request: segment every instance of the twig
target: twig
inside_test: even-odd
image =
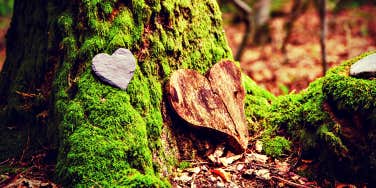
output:
[[[231,0],[237,8],[238,8],[244,13],[248,15],[252,14],[253,10],[252,12],[252,8],[247,5],[244,1],[240,0]]]
[[[296,183],[293,182],[282,178],[280,177],[274,176],[270,176],[273,178],[283,182],[289,185],[290,186],[298,188],[310,188],[310,187]]]
[[[0,165],[6,164],[10,159],[7,159],[1,162],[0,161]]]
[[[299,144],[298,153],[297,151],[298,157],[298,158],[294,164],[292,165],[291,166],[289,169],[290,172],[291,170],[296,168],[297,164],[298,164],[302,157],[302,148]]]
[[[321,56],[322,66],[323,76],[325,76],[327,69],[326,51],[326,47],[325,40],[327,27],[326,29],[326,15],[325,11],[326,7],[326,0],[319,0],[319,7],[320,25],[320,38]]]
[[[23,97],[28,98],[34,98],[38,96],[37,94],[29,93],[22,92],[18,91],[14,91],[17,92],[15,93]]]
[[[194,165],[192,166],[197,165],[209,164],[209,162],[192,162],[191,165]]]
[[[286,58],[286,62],[287,60],[288,62],[286,52],[286,47],[291,35],[293,26],[295,22],[302,13],[304,12],[301,0],[294,0],[293,2],[293,6],[291,10],[292,11],[288,20],[285,26],[286,34],[286,35],[283,40],[281,49],[282,51],[282,52]]]
[[[26,150],[28,150],[30,142],[30,129],[28,132],[28,136],[26,145],[24,149],[23,150],[21,157],[19,161],[22,162],[25,154],[26,152]]]
[[[250,37],[253,41],[254,33],[254,27],[251,26],[256,24],[254,24],[254,22],[253,15],[252,17],[253,12],[251,7],[247,5],[244,1],[240,0],[231,0],[238,9],[244,14],[245,18],[244,20],[246,27],[245,33],[242,39],[242,41],[238,48],[238,50],[235,57],[235,60],[240,61],[241,58],[245,48]]]
[[[353,54],[351,54],[352,46],[352,41],[351,26],[349,22],[345,22],[343,25],[343,28],[345,32],[346,40],[346,46],[348,54],[348,58],[349,57]]]

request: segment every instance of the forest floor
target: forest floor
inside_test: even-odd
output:
[[[245,72],[261,86],[277,95],[287,94],[293,91],[299,91],[307,87],[309,83],[317,78],[322,76],[321,53],[319,39],[320,29],[319,31],[320,23],[317,11],[311,8],[299,17],[293,26],[291,36],[287,46],[287,56],[288,62],[285,62],[285,56],[280,49],[285,35],[284,25],[288,19],[288,16],[272,18],[269,23],[271,42],[262,46],[248,45],[240,62],[243,70]],[[329,67],[336,66],[345,60],[358,55],[367,51],[376,50],[376,7],[370,5],[354,8],[345,9],[335,13],[327,12],[327,28],[326,46],[327,60]],[[245,26],[243,23],[231,24],[232,14],[224,14],[225,25],[225,29],[229,44],[235,55],[243,35]]]
[[[309,83],[322,75],[319,39],[319,19],[315,10],[310,9],[298,18],[292,29],[292,34],[287,47],[287,56],[288,62],[283,61],[286,59],[280,49],[285,33],[283,28],[288,16],[273,18],[269,22],[271,38],[271,42],[260,46],[248,45],[240,62],[243,70],[260,85],[275,94],[280,95],[295,91],[297,92],[307,87]],[[256,147],[256,141],[252,140],[252,148],[248,149],[246,153],[240,156],[223,153],[223,148],[218,148],[211,161],[191,161],[180,167],[172,179],[173,187],[313,187],[320,185],[298,174],[297,171],[305,169],[313,161],[301,159],[298,151],[279,159],[274,159],[260,153]],[[376,6],[362,6],[354,9],[345,9],[336,13],[328,12],[328,34],[326,38],[327,52],[327,60],[330,67],[336,66],[343,61],[366,51],[376,50]],[[19,161],[12,159],[0,162],[0,187],[6,186],[11,187],[60,187],[52,182],[53,164],[44,162],[49,154],[45,151],[36,155],[29,161]],[[229,44],[235,54],[238,46],[241,41],[244,29],[244,24],[230,22],[234,15],[224,13],[225,29]],[[0,21],[0,71],[5,59],[5,34],[10,21],[9,17],[2,17]],[[319,184],[324,186],[346,187],[350,185],[337,182],[328,182],[324,181]],[[5,172],[4,168],[15,167],[12,171]]]

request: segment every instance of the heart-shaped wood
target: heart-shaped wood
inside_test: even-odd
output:
[[[206,77],[193,70],[185,69],[181,69],[176,71],[172,74],[167,87],[169,95],[169,100],[173,108],[180,117],[194,126],[210,128],[228,135],[231,139],[231,144],[236,152],[244,152],[248,144],[248,131],[244,111],[244,104],[245,92],[241,82],[241,71],[230,61],[223,61],[214,65],[208,72]]]
[[[133,76],[136,66],[136,60],[131,52],[127,49],[119,48],[111,55],[103,53],[98,54],[93,58],[92,63],[92,69],[95,74],[104,82],[116,87],[126,90],[129,83]]]

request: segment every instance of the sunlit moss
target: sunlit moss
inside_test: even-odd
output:
[[[290,151],[291,147],[291,142],[289,141],[285,138],[281,136],[277,136],[273,138],[268,137],[264,137],[263,140],[263,151],[269,156],[275,157],[279,157],[286,153],[286,152]]]

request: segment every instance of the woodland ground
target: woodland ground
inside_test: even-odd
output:
[[[288,63],[284,63],[284,56],[280,49],[285,33],[283,27],[287,20],[286,16],[271,19],[269,23],[271,34],[271,43],[260,46],[248,45],[241,60],[242,69],[254,80],[259,84],[276,95],[285,94],[294,90],[299,91],[307,87],[309,83],[322,75],[321,60],[319,38],[319,18],[316,10],[312,8],[298,18],[293,27],[291,37],[287,47],[287,53]],[[326,37],[327,59],[330,68],[339,64],[343,61],[367,51],[376,50],[376,7],[369,5],[364,6],[345,9],[336,13],[328,12],[327,17],[328,28]],[[238,45],[240,44],[245,26],[241,23],[234,24],[227,21],[234,15],[228,14],[224,14],[225,25],[225,29],[229,44],[235,55]]]
[[[285,34],[283,28],[288,16],[272,18],[269,23],[272,42],[261,46],[248,45],[241,61],[242,69],[260,85],[277,95],[286,94],[293,91],[297,92],[307,87],[309,83],[322,75],[321,70],[319,35],[319,19],[316,11],[312,8],[298,18],[294,25],[291,37],[287,47],[287,53],[288,63],[284,63],[284,57],[280,49]],[[336,13],[328,12],[328,33],[326,39],[328,65],[332,67],[347,59],[366,51],[376,50],[376,7],[367,5],[355,8],[345,9]],[[295,182],[301,185],[310,182],[312,187],[317,184],[295,174],[294,169],[305,168],[310,161],[302,161],[294,154],[280,160],[269,159],[267,163],[257,162],[251,164],[244,162],[255,152],[255,148],[249,148],[245,157],[240,161],[228,166],[231,173],[237,177],[235,183],[240,186],[245,183],[256,187],[271,186],[295,186],[288,183]],[[50,182],[54,164],[45,161],[49,153],[43,152],[36,155],[29,161],[19,161],[12,159],[0,162],[0,187],[7,185],[30,187],[43,184],[47,187],[59,186]],[[191,186],[196,185],[217,186],[226,179],[222,173],[214,170],[205,163],[199,163],[191,162],[191,168],[184,169],[173,181],[173,185]],[[232,23],[233,14],[224,14],[225,29],[229,44],[235,54],[242,37],[244,28],[243,23]],[[0,71],[5,59],[5,39],[6,31],[10,21],[10,17],[0,17]],[[272,179],[267,181],[248,176],[245,171],[250,165],[256,168],[266,168],[270,170]],[[293,169],[286,176],[277,175],[287,168]],[[16,170],[5,172],[5,167],[14,166]],[[190,183],[186,184],[181,178],[183,173]]]

